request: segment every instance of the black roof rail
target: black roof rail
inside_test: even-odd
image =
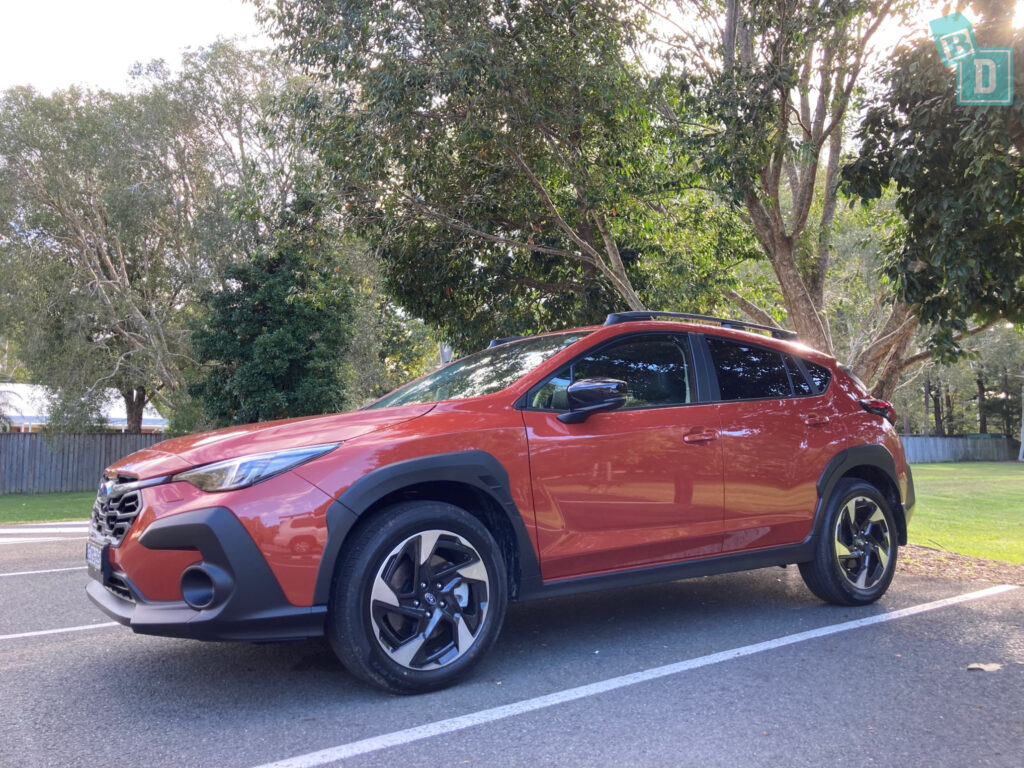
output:
[[[488,345],[488,348],[499,346],[509,342],[515,341],[520,339],[527,338],[524,336],[511,336],[509,337],[492,339]]]
[[[773,338],[794,341],[799,337],[796,332],[774,327],[736,320],[696,314],[652,311],[628,311],[609,314],[604,325],[613,325],[628,322],[647,320],[654,320],[660,318],[671,318],[689,320],[719,325],[724,328],[765,331],[770,333]]]

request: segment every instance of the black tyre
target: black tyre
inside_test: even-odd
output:
[[[476,518],[460,508],[445,503],[414,501],[391,506],[357,534],[341,553],[329,610],[327,629],[333,650],[353,675],[368,683],[395,693],[420,693],[447,687],[466,674],[496,640],[503,622],[507,601],[507,575],[501,552],[492,535]]]
[[[816,547],[814,561],[799,564],[800,573],[809,589],[822,600],[839,605],[863,605],[873,602],[882,596],[890,585],[896,568],[898,543],[894,517],[887,501],[873,485],[856,479],[844,479],[837,484],[830,499]]]

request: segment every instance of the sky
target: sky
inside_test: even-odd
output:
[[[242,0],[13,0],[4,3],[3,25],[0,29],[0,91],[15,85],[30,85],[45,93],[74,84],[113,90],[125,90],[129,71],[135,62],[163,58],[172,66],[177,66],[184,48],[205,46],[220,37],[241,37],[262,40],[255,18],[255,8]]]
[[[184,48],[205,46],[220,37],[249,39],[250,44],[269,44],[256,23],[254,6],[242,0],[12,0],[5,4],[0,40],[0,91],[15,85],[30,85],[45,93],[74,84],[113,90],[126,90],[129,70],[135,62],[163,58],[173,67],[177,65]],[[927,31],[927,21],[942,15],[943,0],[922,0],[922,7],[911,27]],[[910,30],[896,27],[879,31],[881,47],[891,46]],[[1016,0],[1018,25],[1024,25],[1024,0]]]

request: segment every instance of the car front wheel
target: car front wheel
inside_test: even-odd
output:
[[[814,561],[799,564],[801,574],[809,589],[822,600],[839,605],[861,605],[870,603],[881,597],[889,587],[896,567],[898,544],[893,514],[887,502],[874,486],[860,480],[844,479],[839,482],[833,492],[816,546]]]
[[[360,532],[342,554],[331,603],[327,629],[333,649],[348,669],[363,681],[396,693],[419,693],[446,687],[464,676],[494,642],[503,621],[507,598],[507,576],[499,548],[490,532],[467,511],[443,502],[403,502],[384,511]]]

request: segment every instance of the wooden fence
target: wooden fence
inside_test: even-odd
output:
[[[1016,448],[1007,437],[951,437],[903,436],[902,440],[909,464],[924,463],[977,461],[1006,461],[1016,459]]]
[[[135,435],[118,433],[56,436],[48,438],[40,434],[0,434],[0,494],[93,491],[98,487],[103,469],[121,457],[147,447],[163,439],[158,435]]]

